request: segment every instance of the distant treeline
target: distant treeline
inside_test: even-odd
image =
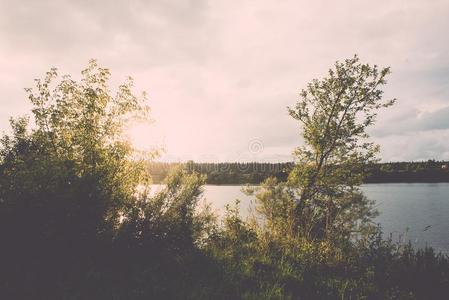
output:
[[[250,162],[242,163],[235,162],[229,163],[198,163],[191,161],[185,163],[177,163],[155,162],[149,164],[149,170],[155,183],[162,182],[169,172],[177,166],[182,166],[189,171],[192,171],[207,175],[206,183],[211,184],[259,184],[269,177],[274,177],[281,181],[285,181],[294,164],[293,162],[273,163]],[[418,162],[392,162],[373,164],[366,166],[369,175],[364,180],[365,183],[402,183],[425,182],[449,182],[449,161],[444,161],[429,160]]]

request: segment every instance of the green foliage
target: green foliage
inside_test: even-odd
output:
[[[245,193],[250,194],[256,193],[257,200],[254,213],[251,220],[255,225],[271,235],[277,237],[294,236],[294,225],[295,209],[294,192],[288,187],[286,183],[279,182],[274,178],[268,178],[262,185],[260,188],[247,188]]]
[[[168,178],[166,188],[151,196],[149,189],[150,177],[146,168],[148,159],[153,158],[154,152],[138,158],[136,151],[121,135],[125,127],[131,120],[147,118],[148,112],[144,97],[138,97],[133,94],[131,78],[120,86],[113,97],[108,85],[110,72],[91,61],[78,82],[65,75],[59,81],[55,68],[50,71],[43,80],[36,80],[36,88],[27,90],[32,105],[33,121],[30,126],[28,117],[11,121],[12,133],[2,137],[0,149],[0,236],[2,240],[1,255],[0,291],[3,298],[59,299],[75,295],[80,298],[109,298],[113,297],[136,298],[161,293],[178,279],[185,280],[190,272],[176,270],[198,262],[207,264],[207,259],[197,250],[213,227],[213,216],[210,211],[197,209],[204,178],[177,170]],[[173,268],[172,277],[164,281],[157,278],[157,272]],[[113,280],[122,280],[122,272],[131,276],[123,285],[112,285]],[[159,285],[142,288],[144,279]],[[143,289],[141,294],[135,292],[135,288]],[[130,262],[124,266],[119,261]],[[180,259],[172,262],[174,256]]]
[[[12,122],[13,135],[2,137],[2,155],[0,159],[2,163],[2,193],[9,193],[2,197],[4,206],[20,201],[11,196],[26,193],[32,194],[60,188],[64,185],[74,187],[79,181],[95,183],[91,197],[99,196],[108,203],[93,203],[92,207],[101,206],[99,213],[109,225],[116,225],[120,211],[128,201],[132,201],[134,191],[138,185],[150,183],[143,161],[132,160],[135,153],[130,144],[121,138],[121,133],[127,120],[131,117],[146,117],[148,109],[143,100],[132,94],[132,79],[119,86],[116,96],[112,97],[108,88],[109,70],[98,67],[95,61],[91,61],[86,69],[82,71],[82,80],[78,83],[66,75],[56,84],[57,74],[56,69],[52,69],[43,80],[37,79],[35,89],[25,89],[29,94],[35,125],[32,130],[28,131],[26,117]],[[8,182],[20,177],[20,181]]]
[[[198,204],[202,189],[203,178],[194,174],[187,174],[181,170],[176,170],[168,176],[161,190],[151,194],[147,194],[132,206],[125,215],[109,249],[103,255],[90,271],[96,276],[83,278],[82,290],[77,291],[79,298],[92,297],[96,299],[148,299],[148,297],[158,299],[205,299],[219,295],[220,290],[207,290],[212,286],[218,285],[219,269],[207,255],[201,251],[205,240],[214,230],[214,217],[208,209],[199,209]]]
[[[195,174],[187,174],[181,170],[176,170],[168,176],[165,182],[165,186],[153,196],[147,194],[129,208],[119,228],[118,239],[132,238],[130,241],[125,241],[126,245],[132,242],[144,246],[148,243],[164,247],[165,251],[172,251],[173,253],[185,251],[204,239],[208,232],[212,230],[209,226],[214,220],[214,216],[208,209],[198,210],[198,204],[201,195],[204,178]]]
[[[355,231],[365,230],[366,220],[375,215],[369,207],[373,204],[363,196],[358,188],[365,176],[363,167],[367,162],[374,161],[379,147],[367,140],[366,128],[374,123],[379,108],[391,106],[395,100],[383,101],[381,86],[386,83],[385,77],[389,74],[389,68],[380,69],[375,65],[361,64],[357,56],[351,59],[336,63],[334,69],[329,69],[328,76],[320,80],[314,79],[300,94],[300,98],[295,107],[289,109],[290,115],[302,125],[303,146],[296,149],[295,154],[298,163],[290,174],[289,183],[297,189],[298,198],[296,210],[297,214],[296,218],[298,229],[304,237],[311,239],[320,238],[342,237],[346,239]]]

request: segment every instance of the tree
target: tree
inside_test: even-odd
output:
[[[379,109],[393,105],[395,100],[384,101],[382,98],[383,92],[381,88],[386,82],[386,76],[390,73],[390,69],[360,63],[358,56],[336,63],[334,68],[329,70],[328,75],[320,80],[314,79],[300,94],[300,99],[293,108],[289,108],[289,114],[301,123],[304,146],[297,148],[294,153],[297,163],[289,177],[289,182],[296,190],[296,220],[303,236],[307,238],[317,238],[341,236],[347,237],[356,230],[361,230],[375,214],[370,202],[364,197],[359,188],[365,175],[364,167],[367,163],[375,161],[379,147],[368,140],[369,136],[365,129],[374,124]]]
[[[374,123],[379,109],[393,104],[395,100],[383,101],[381,88],[386,82],[386,77],[390,72],[389,68],[382,68],[360,63],[358,56],[337,63],[334,68],[330,69],[327,76],[320,80],[314,78],[300,94],[300,98],[294,107],[288,109],[290,115],[300,123],[303,145],[294,151],[295,165],[289,174],[287,183],[278,183],[270,178],[256,192],[256,212],[262,215],[264,221],[258,223],[269,233],[281,237],[285,236],[298,237],[311,241],[318,240],[336,241],[341,240],[347,241],[357,233],[362,235],[376,228],[371,222],[377,213],[373,208],[373,203],[364,196],[359,187],[367,173],[366,169],[370,162],[375,162],[379,147],[370,141],[366,129]]]
[[[215,229],[215,217],[208,206],[199,209],[204,178],[195,173],[188,173],[180,169],[169,173],[165,182],[165,187],[155,193],[151,193],[151,180],[147,165],[158,152],[138,153],[122,134],[128,123],[136,119],[147,119],[149,110],[145,96],[137,96],[133,91],[133,81],[129,77],[113,95],[109,88],[109,70],[99,67],[95,61],[90,61],[79,82],[68,76],[59,77],[55,68],[42,79],[37,79],[35,88],[27,90],[32,106],[32,118],[24,117],[11,120],[12,132],[0,140],[0,261],[0,298],[11,299],[112,299],[180,298],[202,292],[202,285],[209,280],[210,270],[215,268],[212,260],[202,253],[201,249]],[[199,271],[198,266],[205,266]]]
[[[37,79],[35,88],[26,89],[32,106],[32,123],[27,117],[11,120],[12,134],[1,137],[0,152],[0,234],[3,246],[1,250],[3,283],[10,284],[27,277],[28,283],[42,290],[56,291],[64,274],[79,274],[75,270],[87,268],[108,244],[122,217],[137,200],[136,194],[138,186],[147,185],[150,179],[143,161],[136,159],[134,148],[121,136],[127,122],[133,118],[147,118],[148,110],[144,96],[140,97],[132,93],[133,84],[131,78],[119,86],[117,93],[113,96],[108,85],[110,74],[108,70],[99,67],[95,61],[90,61],[88,67],[82,71],[82,80],[76,81],[69,76],[58,77],[56,69],[49,70],[44,79]],[[45,285],[48,283],[54,284],[55,288]]]

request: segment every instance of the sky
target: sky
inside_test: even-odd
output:
[[[129,75],[135,79],[137,92],[147,91],[153,124],[133,127],[129,134],[137,146],[143,149],[162,147],[166,150],[160,159],[168,161],[289,161],[294,148],[301,144],[299,124],[288,116],[286,106],[293,106],[298,99],[298,93],[311,79],[323,77],[334,62],[358,54],[362,61],[381,66],[390,66],[392,71],[385,89],[385,99],[398,98],[393,107],[380,112],[376,125],[369,130],[373,140],[381,146],[380,158],[385,161],[449,159],[449,12],[449,0],[327,1],[251,0],[231,1],[227,0],[105,1],[18,1],[0,0],[0,130],[8,131],[8,117],[28,114],[30,107],[23,88],[32,86],[34,78],[42,77],[51,67],[57,67],[60,73],[77,76],[91,58],[97,59],[100,65],[111,69],[113,83],[119,83]]]

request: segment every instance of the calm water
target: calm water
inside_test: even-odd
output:
[[[438,251],[449,253],[449,183],[439,183],[433,184],[420,183],[416,184],[371,184],[363,186],[363,190],[368,198],[375,200],[377,209],[381,212],[376,221],[380,223],[385,234],[391,234],[395,240],[401,239],[407,241],[411,241],[414,246],[421,247],[428,245],[433,247]],[[251,206],[252,197],[244,195],[241,191],[241,186],[217,186],[207,185],[205,188],[205,198],[219,211],[223,211],[225,205],[232,202],[236,199],[241,200],[241,204],[242,215],[247,215]]]

